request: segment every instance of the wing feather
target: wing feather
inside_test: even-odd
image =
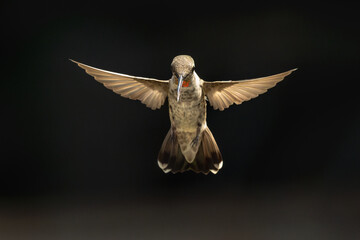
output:
[[[252,99],[265,92],[269,89],[273,87],[296,69],[293,69],[288,71],[278,74],[265,77],[246,80],[232,81],[219,81],[211,82],[203,81],[203,86],[204,92],[207,97],[209,101],[211,106],[215,109],[223,110],[233,104],[240,104],[245,101]]]
[[[76,63],[79,67],[83,69],[96,80],[101,83],[107,88],[122,96],[135,100],[139,100],[143,103],[148,107],[154,110],[160,108],[164,103],[167,96],[169,80],[161,80],[150,78],[139,77],[123,74],[108,71],[92,67],[73,60],[70,61]]]

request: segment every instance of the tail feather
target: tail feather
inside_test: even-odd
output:
[[[184,162],[186,162],[184,157],[181,152],[180,147],[178,143],[176,135],[172,133],[172,130],[170,129],[167,134],[164,140],[160,151],[158,157],[158,164],[161,169],[166,173],[171,171],[176,168],[179,172],[183,168]]]
[[[161,169],[166,173],[170,172],[175,173],[191,170],[197,173],[202,173],[207,174],[211,172],[215,174],[221,169],[223,163],[222,158],[220,151],[212,134],[207,127],[202,134],[201,143],[195,159],[192,163],[188,163],[182,153],[179,145],[177,139],[176,134],[173,134],[171,128],[165,138],[159,153],[158,160],[158,164]]]
[[[208,171],[210,171],[215,174],[222,168],[223,162],[222,156],[220,151],[214,138],[209,128],[206,128],[203,133],[202,141],[196,158],[197,163],[201,163],[201,166],[204,166],[203,170],[204,169],[208,168]]]

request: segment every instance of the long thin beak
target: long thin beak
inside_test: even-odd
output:
[[[183,76],[181,75],[179,75],[178,80],[177,95],[177,102],[179,102],[180,98],[180,93],[183,81]]]

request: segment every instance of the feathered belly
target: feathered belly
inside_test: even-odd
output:
[[[200,109],[196,107],[187,107],[175,106],[173,110],[172,117],[171,121],[173,126],[178,130],[182,129],[183,130],[189,131],[193,130],[196,131],[198,124],[200,112]]]
[[[182,152],[186,160],[191,163],[194,159],[198,150],[200,144],[200,140],[197,144],[192,144],[196,137],[200,137],[201,140],[202,131],[206,128],[206,106],[204,101],[200,102],[190,104],[185,102],[181,103],[177,102],[173,104],[169,103],[170,117],[171,123],[173,130],[176,135],[179,144]]]
[[[173,127],[174,127],[178,130],[191,131],[191,130],[196,131],[199,126],[205,122],[205,110],[206,112],[205,104],[202,102],[193,103],[185,102],[179,102],[173,103],[169,102],[169,113],[171,122]]]

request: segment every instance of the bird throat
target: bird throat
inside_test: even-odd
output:
[[[189,87],[190,83],[191,80],[183,80],[182,87]],[[178,79],[175,80],[176,86],[178,83]]]

